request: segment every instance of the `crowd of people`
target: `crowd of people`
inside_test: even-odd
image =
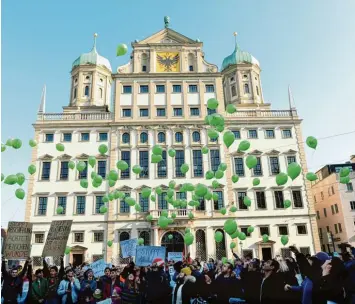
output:
[[[330,256],[322,251],[313,256],[301,254],[295,247],[291,246],[294,257],[283,258],[279,257],[266,261],[261,261],[250,256],[240,257],[233,251],[234,259],[230,260],[201,262],[199,258],[192,260],[188,255],[184,261],[174,262],[157,259],[148,267],[136,267],[133,261],[124,267],[113,266],[105,269],[103,276],[95,278],[93,270],[84,265],[78,267],[64,266],[62,257],[60,267],[50,266],[43,259],[43,267],[33,272],[31,259],[27,260],[23,268],[15,267],[7,271],[4,258],[2,264],[2,303],[9,304],[19,303],[48,304],[56,304],[97,303],[107,299],[115,304],[199,304],[208,303],[225,304],[229,303],[266,304],[312,304],[355,304],[355,249],[343,250],[341,254]]]

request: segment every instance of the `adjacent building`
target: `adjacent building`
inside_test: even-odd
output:
[[[297,244],[303,252],[312,254],[320,248],[313,201],[309,184],[302,175],[282,187],[276,187],[275,177],[281,170],[285,172],[288,164],[297,161],[307,173],[300,119],[295,108],[272,110],[270,104],[265,101],[262,88],[260,63],[249,53],[241,50],[237,43],[231,54],[224,59],[220,72],[217,66],[206,61],[202,42],[187,37],[171,29],[166,17],[165,28],[143,40],[133,42],[129,62],[113,71],[109,61],[96,52],[96,39],[92,50],[75,60],[72,66],[69,106],[63,107],[63,113],[45,113],[43,100],[34,127],[38,147],[33,150],[32,161],[39,169],[30,179],[25,220],[33,223],[32,256],[40,256],[52,220],[72,219],[74,224],[67,244],[73,249],[67,259],[74,263],[94,260],[103,256],[114,263],[124,262],[121,256],[119,242],[131,238],[143,238],[146,245],[162,245],[167,247],[167,251],[188,252],[203,259],[231,257],[230,244],[232,240],[227,235],[221,243],[215,243],[214,232],[223,230],[225,219],[235,218],[241,230],[248,235],[244,242],[237,241],[237,250],[264,259],[280,254],[289,255],[289,250],[280,243],[280,235],[289,235],[290,244]],[[211,186],[211,180],[205,180],[206,170],[216,171],[221,161],[229,165],[218,188],[213,190],[218,196],[218,200],[200,200],[200,207],[174,210],[167,202],[164,194],[156,196],[156,201],[143,198],[141,192],[144,187],[167,189],[170,180],[176,181],[175,198],[191,200],[191,193],[179,191],[183,183],[204,183]],[[208,138],[204,117],[215,112],[224,114],[227,128],[233,131],[237,139],[230,149],[226,148],[221,137],[213,141]],[[95,189],[91,184],[91,175],[93,171],[105,178],[110,170],[116,170],[117,160],[125,160],[130,166],[130,170],[120,172],[119,180],[113,188],[106,182]],[[107,214],[100,213],[104,195],[117,189],[134,198],[141,206],[140,213],[119,199],[109,202]],[[168,209],[169,216],[174,212],[177,216],[173,224],[166,231],[157,227],[157,220],[163,209]],[[87,161],[89,156],[96,156],[96,165],[81,172],[67,168],[69,161]],[[152,146],[156,144],[163,146],[163,161],[158,164],[151,163]],[[183,239],[186,226],[190,228],[195,237],[195,243],[186,249]],[[250,154],[256,155],[258,162],[257,167],[251,171],[245,166],[245,158]],[[240,140],[249,140],[252,146],[246,154],[237,150]],[[208,110],[206,106],[208,98],[218,98],[219,105],[215,111]],[[232,102],[239,110],[233,114],[226,114],[225,107]],[[228,209],[233,205],[237,207],[237,212],[223,215],[219,211],[224,207]],[[99,154],[98,147],[104,143],[110,148],[106,155]],[[138,163],[143,169],[139,175],[134,174],[131,168]],[[242,201],[246,195],[252,199],[252,206],[246,207]],[[191,168],[185,175],[181,173],[180,168],[186,162]],[[84,178],[90,181],[87,189],[81,187],[79,181]],[[56,143],[64,143],[65,152],[56,151]],[[292,206],[286,210],[282,202],[287,199],[292,200]],[[253,188],[252,180],[256,177],[260,178],[261,184]],[[238,174],[240,178],[236,184],[231,181],[232,174]],[[177,154],[172,158],[166,152],[172,147]],[[64,214],[55,214],[58,206],[64,207]],[[269,234],[269,241],[265,243],[260,237],[264,234]],[[153,215],[153,222],[145,221],[147,214]],[[252,234],[247,233],[248,226],[256,227]],[[109,239],[114,241],[112,248],[105,245]],[[201,153],[204,146],[209,148],[209,154]],[[189,219],[188,212],[193,212],[194,219]],[[167,238],[170,233],[174,239]]]

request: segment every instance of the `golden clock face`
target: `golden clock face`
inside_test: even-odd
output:
[[[177,52],[158,52],[157,55],[156,59],[157,65],[157,72],[179,72],[180,70],[180,60],[179,53]]]

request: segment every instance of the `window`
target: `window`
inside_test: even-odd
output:
[[[77,96],[77,88],[74,88],[74,100]]]
[[[316,196],[315,194],[314,197],[314,202],[317,203]]]
[[[102,88],[99,88],[99,93],[101,99],[103,96],[103,92]]]
[[[353,212],[355,209],[355,201],[350,201],[350,207]]]
[[[148,117],[149,115],[149,110],[147,109],[140,109],[140,117]]]
[[[287,156],[287,163],[288,165],[292,163],[295,163],[296,161],[296,156]]]
[[[69,170],[68,165],[68,161],[62,161],[61,163],[60,176],[60,180],[68,180],[68,176]]]
[[[210,150],[210,156],[211,166],[211,170],[215,172],[216,171],[217,171],[221,161],[220,160],[220,151],[218,150]]]
[[[95,214],[100,214],[100,209],[103,205],[104,207],[103,197],[104,196],[96,196],[95,210]]]
[[[207,109],[208,116],[209,115],[211,115],[217,113],[217,110],[215,109]]]
[[[202,154],[201,150],[193,150],[193,171],[194,177],[203,177],[203,161]]]
[[[328,226],[326,226],[327,231],[329,234],[330,230],[330,227]]]
[[[148,139],[148,134],[146,132],[142,132],[140,135],[140,143],[147,143]]]
[[[282,137],[285,138],[292,138],[292,133],[290,129],[285,129],[283,130],[282,131]]]
[[[81,133],[81,141],[89,141],[90,139],[90,133],[88,133],[84,132],[86,133]]]
[[[78,178],[79,179],[87,179],[88,166],[88,162],[86,161],[84,161],[85,165],[86,165],[84,170],[80,172],[79,171]]]
[[[157,165],[157,174],[159,178],[162,178],[167,177],[167,160],[166,162],[167,155],[166,151],[162,151],[162,161],[160,161]]]
[[[189,93],[197,93],[198,92],[197,87],[197,85],[189,85]]]
[[[35,243],[40,244],[40,243],[44,243],[44,233],[36,233],[35,236]]]
[[[232,97],[236,96],[237,95],[236,92],[236,87],[233,85],[231,88],[231,93]]]
[[[266,209],[266,207],[265,192],[263,191],[260,191],[256,192],[257,208],[260,209]]]
[[[246,192],[239,192],[237,193],[238,201],[238,209],[241,210],[247,210],[248,208],[244,203],[244,199],[246,195]]]
[[[76,214],[85,214],[86,201],[86,197],[84,196],[77,196],[76,207]]]
[[[248,76],[247,75],[243,75],[243,79],[248,79]]]
[[[141,207],[141,211],[144,212],[148,212],[149,210],[149,198],[144,198],[140,192],[139,194],[139,203]]]
[[[291,252],[289,248],[281,248],[281,255],[284,259],[287,258],[291,257]]]
[[[253,169],[253,175],[256,176],[262,176],[262,171],[261,158],[259,157],[257,157],[257,164]]]
[[[280,173],[279,165],[279,161],[278,157],[270,157],[270,163],[271,173],[272,175],[276,175]]]
[[[200,205],[196,207],[196,210],[201,211],[205,211],[206,206],[205,205],[205,201],[203,198],[198,200],[199,204]]]
[[[318,211],[316,211],[318,221],[320,218],[320,212]]]
[[[319,228],[319,236],[320,240],[323,240],[323,233],[322,228]]]
[[[79,232],[75,232],[74,235],[74,243],[83,243],[84,241],[84,233],[80,232],[79,234]]]
[[[120,213],[129,213],[130,211],[130,206],[125,202],[125,198],[123,198],[120,202]],[[125,197],[129,197],[130,195],[130,193],[125,193]]]
[[[347,188],[347,191],[353,191],[353,185],[351,182],[346,184]]]
[[[256,87],[256,91],[258,96],[259,96],[259,89],[257,85]]]
[[[274,130],[265,130],[265,134],[267,139],[271,139],[275,138],[275,134]]]
[[[131,109],[122,109],[122,117],[131,117]]]
[[[142,72],[146,72],[147,71],[147,67],[148,66],[144,65],[142,67]]]
[[[41,180],[49,180],[50,178],[50,172],[51,166],[51,162],[43,162],[42,165],[42,171]]]
[[[189,65],[189,70],[191,73],[194,69],[193,70],[193,65]]]
[[[248,130],[248,138],[253,139],[257,139],[258,137],[257,130],[253,129],[252,130]]]
[[[101,232],[94,232],[94,242],[103,242],[104,236],[104,232],[100,231]]]
[[[235,139],[240,139],[241,138],[240,131],[238,130],[232,131],[233,135],[234,133]]]
[[[38,210],[37,215],[46,215],[47,209],[47,204],[48,198],[46,197],[39,197],[38,204]]]
[[[165,85],[156,85],[156,93],[165,93]]]
[[[251,235],[248,231],[248,227],[240,227],[240,231],[244,233],[247,237],[250,237]]]
[[[129,179],[130,177],[130,155],[131,157],[130,151],[122,151],[121,154],[121,160],[125,161],[128,165],[128,169],[123,171],[121,171],[121,178],[124,179]]]
[[[300,247],[300,253],[304,254],[302,255],[306,255],[310,254],[310,247]]]
[[[185,158],[184,151],[182,150],[178,150],[176,151],[175,160],[175,176],[178,177],[185,177],[185,174],[182,173],[180,169],[180,168],[185,162]]]
[[[166,116],[166,109],[164,108],[157,108],[157,116],[162,117]]]
[[[173,116],[177,117],[182,116],[182,108],[174,108],[173,111]]]
[[[223,192],[221,191],[214,191],[218,196],[218,200],[215,200],[214,203],[214,210],[219,210],[223,208],[224,206],[223,196]]]
[[[107,141],[108,139],[108,133],[104,132],[100,133],[99,134],[99,141]]]
[[[64,133],[63,136],[63,142],[71,142],[72,140],[72,134],[70,133]]]
[[[295,191],[292,191],[293,200],[294,208],[303,208],[303,203],[301,191],[297,190],[293,190]]]
[[[131,94],[132,92],[132,86],[130,85],[126,85],[124,86],[123,87],[123,94]]]
[[[54,134],[45,134],[45,142],[53,142],[54,140]]]
[[[269,229],[269,227],[267,226],[260,226],[259,228],[260,230],[260,234],[261,236],[266,234],[266,235],[270,236]]]
[[[98,161],[98,165],[97,174],[101,176],[102,178],[106,178],[106,160],[100,160],[102,161]]]
[[[90,78],[90,76],[86,76],[86,78],[84,79],[89,80]]]
[[[176,132],[175,135],[175,142],[179,143],[183,142],[183,134],[180,132]]]
[[[178,199],[182,200],[186,200],[187,196],[187,193],[185,192],[176,192],[176,197],[177,201]]]
[[[245,172],[244,174],[244,167],[243,158],[234,158],[235,170],[235,174],[239,176],[244,176]]]
[[[274,191],[275,203],[275,207],[279,209],[283,209],[284,207],[284,199],[283,192],[281,191]]]
[[[173,93],[181,93],[181,85],[173,85]]]
[[[66,213],[66,207],[67,197],[65,196],[59,196],[58,199],[58,207],[62,207],[63,208],[63,212],[60,214],[65,215]]]
[[[166,198],[166,193],[163,193],[158,195],[158,209],[160,210],[164,210],[168,208],[168,206]]]
[[[331,211],[334,216],[335,211],[334,213],[334,205],[331,205]]]
[[[245,94],[249,94],[250,93],[249,86],[248,84],[244,84],[244,92]]]
[[[166,139],[165,133],[163,132],[159,132],[157,138],[158,136],[158,143],[165,143]]]
[[[149,152],[147,151],[139,151],[139,164],[142,169],[141,173],[139,175],[140,178],[149,178]]]
[[[280,226],[278,227],[279,233],[279,235],[288,235],[288,226]]]
[[[148,85],[140,85],[140,91],[141,95],[143,93],[149,93],[149,89]]]
[[[300,235],[306,235],[307,233],[306,225],[297,225],[297,234]]]
[[[193,142],[200,142],[200,133],[198,131],[194,131],[192,134],[192,138]]]
[[[128,133],[123,133],[122,137],[122,141],[125,145],[126,144],[130,143],[130,134]]]
[[[200,114],[200,109],[198,108],[190,108],[190,116],[199,116]]]
[[[84,93],[84,94],[87,98],[89,95],[89,86],[85,86]]]
[[[331,186],[331,192],[333,196],[335,194],[334,187],[335,186]]]
[[[234,82],[235,81],[234,77],[231,77],[230,80],[230,82]]]
[[[321,199],[324,200],[324,195],[322,191],[321,194]]]
[[[341,223],[338,223],[338,228],[340,234],[342,232],[342,228]]]
[[[326,208],[323,208],[324,216],[327,217],[327,212]]]
[[[208,93],[214,93],[215,92],[214,87],[214,85],[207,84],[209,85],[205,85],[206,91]]]

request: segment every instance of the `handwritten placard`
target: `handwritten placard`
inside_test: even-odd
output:
[[[135,256],[136,252],[137,243],[137,239],[132,239],[128,240],[122,241],[120,243],[122,255],[123,258],[131,257]]]
[[[151,265],[154,259],[156,258],[160,258],[164,261],[165,259],[166,249],[165,247],[157,246],[137,246],[136,249],[136,265],[139,266],[146,266]]]
[[[181,252],[168,252],[168,261],[175,261],[175,262],[179,261],[183,261],[183,253]]]
[[[52,256],[59,256],[64,254],[66,247],[69,235],[71,230],[72,220],[65,220],[61,221],[52,221],[50,228],[42,254],[43,257]]]
[[[32,228],[32,224],[27,222],[8,222],[8,228],[6,240],[4,248],[4,255],[6,259],[13,260],[21,260],[26,259],[30,256],[31,244]]]
[[[84,266],[86,267],[82,270],[92,269],[94,276],[95,277],[97,278],[103,276],[105,268],[111,268],[112,266],[112,264],[110,263],[106,263],[103,258],[99,260],[94,262],[88,266]]]

